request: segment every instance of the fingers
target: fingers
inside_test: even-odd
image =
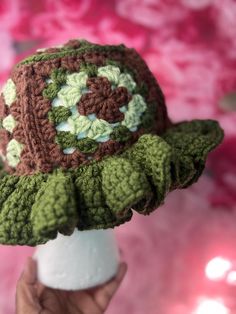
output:
[[[94,314],[102,314],[100,307],[94,301],[93,297],[85,291],[79,291],[75,292],[71,292],[68,296],[68,302],[67,306],[70,311],[68,311],[69,313]]]
[[[16,313],[19,314],[28,314],[38,313],[36,312],[39,308],[39,305],[37,301],[37,294],[35,286],[37,280],[36,269],[36,265],[35,261],[32,260],[32,258],[28,258],[23,272],[20,277],[17,284],[16,293]]]
[[[38,281],[36,286],[38,298],[39,296],[39,299],[46,288],[43,284]]]
[[[21,282],[27,285],[33,285],[36,283],[37,279],[37,270],[36,261],[34,260],[30,257],[28,257],[26,263],[24,270],[20,278],[20,282]]]
[[[127,264],[123,262],[122,262],[119,267],[118,273],[117,274],[114,279],[113,279],[107,283],[98,288],[97,289],[94,294],[94,299],[95,301],[99,306],[102,311],[105,311],[109,304],[112,298],[119,287],[127,271]]]

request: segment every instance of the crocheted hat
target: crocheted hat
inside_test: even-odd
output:
[[[198,120],[173,124],[168,118],[163,94],[157,82],[145,63],[134,49],[128,49],[124,45],[114,46],[92,44],[84,40],[73,40],[60,47],[41,50],[19,63],[14,69],[12,75],[3,88],[0,99],[1,137],[0,149],[4,165],[0,177],[0,243],[7,244],[32,246],[44,243],[56,237],[58,232],[68,235],[72,233],[75,227],[81,230],[109,228],[119,225],[131,219],[133,210],[145,215],[151,212],[162,204],[167,193],[178,188],[184,188],[197,181],[204,168],[207,154],[221,142],[224,134],[217,122],[210,120]]]

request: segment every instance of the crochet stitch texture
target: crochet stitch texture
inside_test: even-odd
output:
[[[29,245],[34,246],[55,238],[58,232],[69,236],[75,228],[82,230],[106,228],[117,226],[131,219],[133,210],[145,215],[150,213],[163,203],[167,193],[178,188],[184,188],[197,181],[203,170],[208,153],[220,143],[224,133],[215,120],[198,120],[173,124],[168,118],[163,94],[157,82],[145,63],[134,49],[129,49],[124,46],[102,46],[90,43],[84,40],[72,40],[61,47],[42,50],[24,60],[15,67],[10,78],[3,88],[0,98],[0,149],[3,161],[0,177],[0,243],[16,245]]]

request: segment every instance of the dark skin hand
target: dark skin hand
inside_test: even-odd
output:
[[[101,314],[105,312],[111,300],[121,283],[127,270],[127,266],[125,263],[121,263],[116,276],[108,282],[92,289],[77,291],[64,291],[45,287],[37,281],[37,267],[36,263],[32,258],[28,258],[25,268],[17,284],[16,297],[16,314]]]

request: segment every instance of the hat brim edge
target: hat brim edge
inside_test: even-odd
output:
[[[113,228],[131,219],[133,210],[145,215],[149,214],[163,203],[168,192],[180,188],[185,188],[197,181],[204,169],[207,156],[223,139],[223,131],[217,122],[213,120],[193,120],[175,124],[160,136],[152,134],[143,134],[135,144],[121,154],[108,157],[101,161],[72,170],[63,170],[57,169],[53,173],[32,175],[20,177],[3,173],[0,182],[0,243],[14,245],[26,245],[33,246],[44,243],[56,237],[58,232],[69,235],[76,226],[80,230]]]

